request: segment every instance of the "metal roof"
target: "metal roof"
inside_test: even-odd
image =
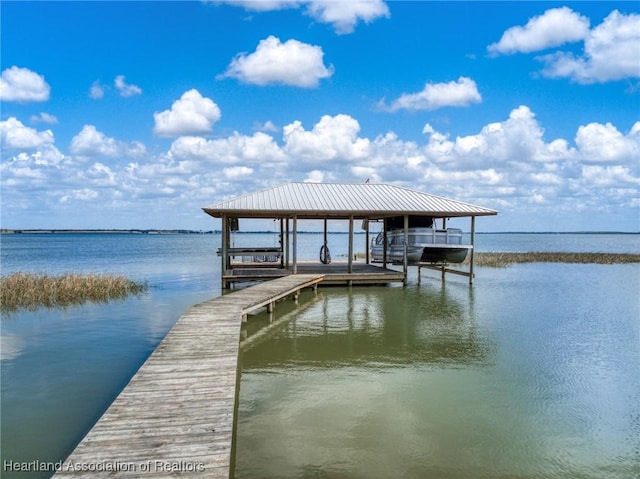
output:
[[[203,208],[206,213],[214,217],[229,216],[243,218],[271,218],[296,216],[300,218],[347,218],[351,216],[359,218],[379,218],[407,214],[440,217],[463,217],[496,215],[497,211],[467,203],[406,188],[388,184],[360,183],[298,183],[294,182],[280,185],[220,202]]]

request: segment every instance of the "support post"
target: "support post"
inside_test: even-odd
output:
[[[470,266],[469,275],[469,281],[470,285],[473,284],[474,273],[475,239],[475,216],[471,216],[470,242],[472,247],[471,250]]]
[[[281,268],[284,268],[285,264],[284,249],[284,227],[283,218],[280,218],[280,239],[279,237],[280,245],[280,262]]]
[[[369,225],[369,221],[368,217],[365,221],[365,251],[366,265],[370,264],[370,232]]]
[[[222,223],[221,246],[221,287],[223,290],[228,288],[227,280],[224,277],[226,273],[227,269],[228,257],[228,229],[229,223],[227,215],[222,215]]]
[[[292,256],[293,260],[293,274],[297,274],[297,217],[295,214],[293,217],[293,252]]]
[[[288,269],[290,266],[290,233],[289,218],[286,218],[286,235],[285,246],[286,252],[285,254],[286,258],[285,267]]]
[[[387,248],[388,244],[387,239],[387,221],[385,217],[383,220],[383,255],[382,266],[385,270],[386,269],[387,263]]]
[[[403,253],[403,265],[404,279],[403,283],[406,285],[408,281],[408,239],[409,219],[409,215],[404,215],[404,230]]]
[[[328,227],[328,222],[327,218],[324,218],[323,221],[323,244],[327,245],[328,239],[327,233]]]
[[[354,218],[352,214],[349,218],[349,230],[348,259],[348,272],[350,275],[353,271],[353,252],[354,222]]]

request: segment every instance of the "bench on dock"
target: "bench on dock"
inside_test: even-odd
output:
[[[276,264],[282,264],[283,252],[281,247],[235,247],[227,249],[228,263],[231,268],[244,267],[272,267]],[[230,262],[237,257],[241,257],[241,262]],[[222,248],[218,248],[217,253],[218,257],[222,255]]]
[[[111,405],[62,465],[55,478],[155,477],[229,478],[232,473],[234,432],[239,386],[238,360],[241,324],[248,314],[264,307],[273,312],[275,302],[291,295],[297,298],[302,289],[311,287],[315,289],[325,276],[320,274],[302,274],[283,277],[224,295],[191,307],[185,312]]]

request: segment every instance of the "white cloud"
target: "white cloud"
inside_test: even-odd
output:
[[[448,136],[434,131],[430,136],[426,148],[429,156],[436,164],[447,164],[449,169],[462,167],[466,168],[480,164],[513,164],[535,162],[543,163],[571,159],[574,153],[567,146],[566,142],[554,140],[550,143],[545,143],[543,137],[544,132],[536,120],[533,112],[525,105],[512,110],[507,121],[491,123],[484,126],[478,134],[457,138],[453,141],[449,140]]]
[[[322,79],[331,77],[333,73],[333,66],[326,68],[323,62],[324,54],[321,47],[311,45],[292,39],[282,43],[276,36],[271,36],[260,41],[254,53],[248,54],[240,54],[233,59],[225,73],[217,78],[235,78],[243,82],[259,85],[279,84],[307,88],[316,87]]]
[[[587,165],[582,167],[582,178],[588,183],[593,185],[606,187],[617,186],[626,183],[633,185],[640,185],[640,177],[634,177],[630,169],[621,165],[609,166]]]
[[[276,132],[280,129],[271,121],[269,120],[262,124],[258,124],[253,128],[257,131],[270,132]]]
[[[224,168],[223,171],[224,176],[228,179],[236,179],[253,174],[254,169],[249,167],[243,166],[237,166],[233,167]]]
[[[25,125],[14,117],[10,117],[7,121],[0,121],[0,141],[2,149],[23,150],[35,150],[45,145],[54,143],[54,136],[52,130],[38,131]]]
[[[88,188],[83,188],[81,189],[75,189],[64,195],[65,196],[60,197],[59,202],[64,203],[74,200],[78,200],[84,202],[94,200],[98,198],[98,192],[92,189]]]
[[[226,4],[243,8],[250,11],[262,12],[286,9],[293,8],[297,8],[304,3],[303,0],[210,0],[209,3],[218,4]]]
[[[640,134],[638,130],[640,122],[636,122],[629,135],[624,135],[614,126],[610,123],[603,124],[593,123],[579,127],[575,138],[575,142],[581,153],[582,160],[586,162],[593,163],[627,162],[636,161],[640,158]]]
[[[195,88],[184,93],[181,98],[173,103],[171,109],[154,113],[155,124],[154,129],[155,134],[162,137],[175,137],[183,135],[195,135],[211,133],[214,125],[221,117],[221,112],[217,104],[210,99],[202,96]]]
[[[473,134],[461,136],[438,130],[431,124],[424,125],[425,140],[408,142],[392,131],[370,138],[361,136],[359,121],[348,115],[323,116],[307,131],[298,120],[285,126],[279,143],[270,133],[258,132],[248,135],[237,133],[214,139],[184,135],[173,141],[169,151],[154,155],[139,155],[127,164],[113,160],[75,161],[56,150],[49,136],[36,136],[26,143],[36,148],[4,158],[0,164],[5,212],[12,211],[10,219],[31,208],[72,208],[76,204],[112,209],[116,223],[99,224],[95,227],[122,226],[122,212],[131,213],[135,221],[144,221],[151,206],[161,199],[165,210],[172,212],[173,221],[187,221],[186,225],[200,214],[200,207],[215,201],[286,181],[296,181],[387,182],[523,215],[558,216],[565,210],[568,218],[575,218],[580,210],[590,214],[621,213],[628,223],[620,228],[632,229],[633,212],[638,212],[640,121],[623,131],[611,124],[590,123],[576,129],[575,139],[545,138],[544,129],[528,106],[514,108],[503,120],[484,125]],[[136,145],[108,137],[88,124],[73,140],[69,150],[77,155],[116,158],[131,153]],[[527,224],[501,223],[503,228],[526,228]],[[25,127],[13,122],[12,131]]]
[[[587,36],[589,29],[589,19],[573,11],[567,7],[548,9],[544,14],[531,18],[525,26],[514,26],[505,31],[499,42],[492,44],[487,47],[488,52],[494,54],[502,54],[525,53],[556,47],[568,42],[574,42],[582,40]]]
[[[381,108],[392,112],[403,109],[410,110],[433,110],[445,107],[463,107],[468,106],[473,103],[480,103],[482,99],[476,84],[472,79],[465,77],[461,77],[456,81],[452,81],[445,83],[427,83],[422,91],[417,93],[405,93],[395,100],[387,107],[382,100],[379,104]]]
[[[352,33],[356,25],[360,20],[369,23],[381,17],[390,17],[388,6],[382,1],[378,0],[354,0],[346,1],[324,0],[314,0],[307,3],[307,13],[319,22],[332,24],[336,32],[340,34]]]
[[[542,72],[544,76],[551,78],[569,78],[578,83],[589,84],[587,83],[614,81],[627,78],[640,78],[639,46],[640,42],[640,15],[636,14],[625,15],[615,10],[608,15],[602,23],[589,32],[585,39],[584,48],[584,55],[578,57],[568,52],[558,52],[538,58],[546,64]]]
[[[237,132],[226,138],[210,140],[201,137],[185,136],[176,139],[171,145],[170,154],[178,160],[189,160],[208,163],[235,164],[241,163],[246,164],[264,164],[282,161],[284,156],[279,147],[271,136],[258,131],[251,136],[242,135]]]
[[[72,139],[69,148],[70,153],[82,157],[104,156],[109,157],[125,156],[130,157],[134,157],[139,156],[145,153],[146,149],[142,143],[136,142],[128,144],[110,137],[99,131],[92,125],[84,125],[83,129],[75,136]]]
[[[125,97],[129,97],[138,95],[142,94],[142,89],[136,85],[130,84],[125,83],[125,76],[119,75],[115,78],[114,82],[115,88],[119,91],[120,96]]]
[[[91,125],[85,125],[79,134],[73,137],[70,145],[69,150],[73,155],[84,156],[92,156],[96,155],[105,156],[116,156],[119,150],[117,141],[113,138],[109,138],[97,130],[95,126]]]
[[[90,86],[89,94],[90,98],[95,99],[100,99],[104,97],[106,86],[102,85],[98,80],[94,81],[91,87]]]
[[[95,162],[84,174],[85,178],[92,183],[92,186],[107,187],[113,187],[117,185],[116,175],[112,169],[100,162]]]
[[[328,115],[323,116],[311,131],[306,131],[302,126],[301,122],[297,121],[283,127],[283,135],[285,143],[283,149],[285,153],[296,160],[309,164],[334,160],[344,160],[351,161],[365,158],[369,155],[370,140],[358,137],[360,126],[358,121],[347,115],[340,114],[333,117]]]
[[[339,34],[351,33],[359,21],[369,23],[381,17],[390,17],[389,9],[383,0],[353,0],[347,1],[325,0],[210,0],[211,3],[226,4],[242,7],[251,11],[261,12],[304,7],[304,13],[319,22],[333,25],[335,31]]]
[[[308,173],[306,177],[303,181],[307,183],[321,183],[325,181],[325,173],[319,170],[313,170]]]
[[[59,123],[57,117],[53,115],[43,112],[42,112],[37,115],[32,115],[30,118],[30,122],[33,123],[38,123],[57,124]]]
[[[50,87],[42,76],[26,68],[21,68],[16,66],[12,66],[2,72],[0,80],[0,100],[5,101],[30,102],[40,102],[49,100],[50,92]]]

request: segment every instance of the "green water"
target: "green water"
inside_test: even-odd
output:
[[[640,476],[640,343],[639,270],[637,265],[613,266],[533,264],[500,269],[481,269],[473,289],[461,278],[442,283],[437,274],[403,287],[321,288],[317,297],[307,292],[296,312],[293,305],[280,305],[272,319],[263,314],[251,319],[246,328],[241,357],[242,368],[235,478],[552,478],[631,478]]]
[[[569,478],[628,479],[640,476],[640,265],[523,264],[498,269],[476,268],[476,282],[470,290],[466,277],[450,276],[443,285],[436,272],[424,271],[422,284],[418,286],[413,267],[408,287],[320,288],[317,299],[306,290],[297,309],[292,302],[279,302],[272,323],[265,313],[256,315],[244,327],[235,478]],[[219,235],[52,235],[0,235],[2,271],[89,272],[117,273],[148,282],[147,294],[112,303],[2,315],[0,323],[0,461],[58,461],[67,457],[187,308],[220,294]],[[639,235],[593,234],[490,234],[477,236],[478,251],[577,251],[639,252]],[[301,258],[316,259],[323,235],[300,235]],[[329,241],[334,259],[348,250],[347,235],[331,235]],[[49,478],[51,473],[11,472],[3,467],[1,478]],[[238,240],[273,245],[273,235],[242,235]]]

